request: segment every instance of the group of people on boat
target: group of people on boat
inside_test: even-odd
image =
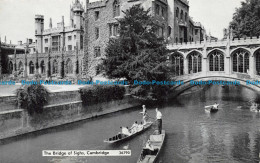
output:
[[[254,102],[253,102],[250,108],[251,111],[260,112],[260,109],[258,104]]]
[[[135,121],[131,128],[120,126],[122,127],[120,127],[122,131],[120,132],[123,134],[129,136],[133,134],[142,130],[143,130],[144,126],[145,125],[141,122],[139,125],[137,121]]]

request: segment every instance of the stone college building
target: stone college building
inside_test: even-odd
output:
[[[49,29],[44,29],[44,15],[35,15],[35,42],[28,40],[25,44],[19,43],[16,48],[24,48],[24,54],[16,54],[16,50],[11,54],[7,55],[9,59],[8,64],[9,74],[16,72],[20,77],[33,78],[37,74],[44,78],[50,76],[53,78],[60,78],[62,66],[62,62],[64,62],[64,67],[65,77],[70,78],[75,78],[76,76],[85,77],[92,77],[96,75],[96,66],[100,63],[105,56],[105,48],[110,38],[114,38],[119,36],[119,31],[120,27],[117,20],[124,17],[124,11],[137,4],[141,4],[146,10],[150,8],[150,14],[154,17],[155,21],[158,26],[157,34],[165,39],[169,43],[198,42],[202,41],[205,30],[201,24],[193,21],[189,15],[189,2],[186,0],[107,0],[92,2],[86,1],[86,9],[79,0],[75,0],[70,9],[70,22],[69,26],[65,26],[63,16],[61,22],[57,24],[57,27],[53,27],[51,18],[49,22]]]

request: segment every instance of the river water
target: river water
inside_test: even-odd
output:
[[[167,133],[165,145],[162,150],[160,155],[159,162],[166,163],[259,163],[260,135],[260,113],[250,112],[249,108],[252,101],[260,101],[257,93],[244,87],[237,86],[227,87],[213,86],[203,88],[189,94],[185,93],[176,99],[162,105],[158,106],[163,115],[163,127]],[[118,132],[120,126],[128,126],[137,120],[139,123],[142,118],[140,114],[141,108],[136,108],[125,111],[115,113],[92,120],[83,121],[30,134],[0,142],[0,163],[31,163],[64,162],[81,163],[85,162],[90,163],[135,163],[139,156],[143,145],[149,136],[154,130],[154,126],[145,132],[132,139],[117,145],[110,145],[103,143],[104,139]],[[105,150],[122,149],[128,149],[132,151],[132,155],[127,157],[76,157],[70,158],[48,157],[42,157],[42,150]],[[216,102],[220,103],[220,108],[219,112],[212,114],[205,113],[204,106],[215,103]],[[155,106],[148,107],[148,114],[153,117],[155,116]]]

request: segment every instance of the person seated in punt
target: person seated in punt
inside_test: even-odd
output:
[[[257,103],[253,102],[252,106],[250,108],[251,111],[258,111],[259,113],[259,108]]]
[[[158,148],[154,148],[152,144],[151,143],[150,139],[149,138],[144,148],[143,149],[141,156],[141,160],[143,160],[144,159],[146,155],[156,155],[158,151]]]
[[[122,133],[124,135],[130,136],[131,134],[129,131],[128,127],[120,127],[122,130],[121,134]]]
[[[135,122],[130,129],[132,134],[136,133],[138,130],[137,131],[138,124],[136,120]]]
[[[144,129],[144,126],[141,121],[140,125],[139,123],[137,128],[138,132]]]
[[[218,110],[216,109],[218,109],[218,105],[220,105],[215,102],[215,103],[216,104],[212,105],[212,109]]]

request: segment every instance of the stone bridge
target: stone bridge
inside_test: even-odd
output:
[[[173,79],[178,80],[184,80],[184,85],[177,86],[172,89],[175,89],[176,94],[180,93],[189,88],[193,86],[189,82],[190,80],[203,81],[211,80],[224,81],[239,81],[241,85],[248,87],[255,90],[260,91],[260,85],[249,85],[245,82],[248,80],[252,81],[256,81],[260,80],[260,38],[255,37],[249,38],[238,39],[238,38],[233,39],[228,38],[220,41],[206,41],[186,43],[180,44],[168,44],[167,48],[170,50],[168,64],[172,64]]]

